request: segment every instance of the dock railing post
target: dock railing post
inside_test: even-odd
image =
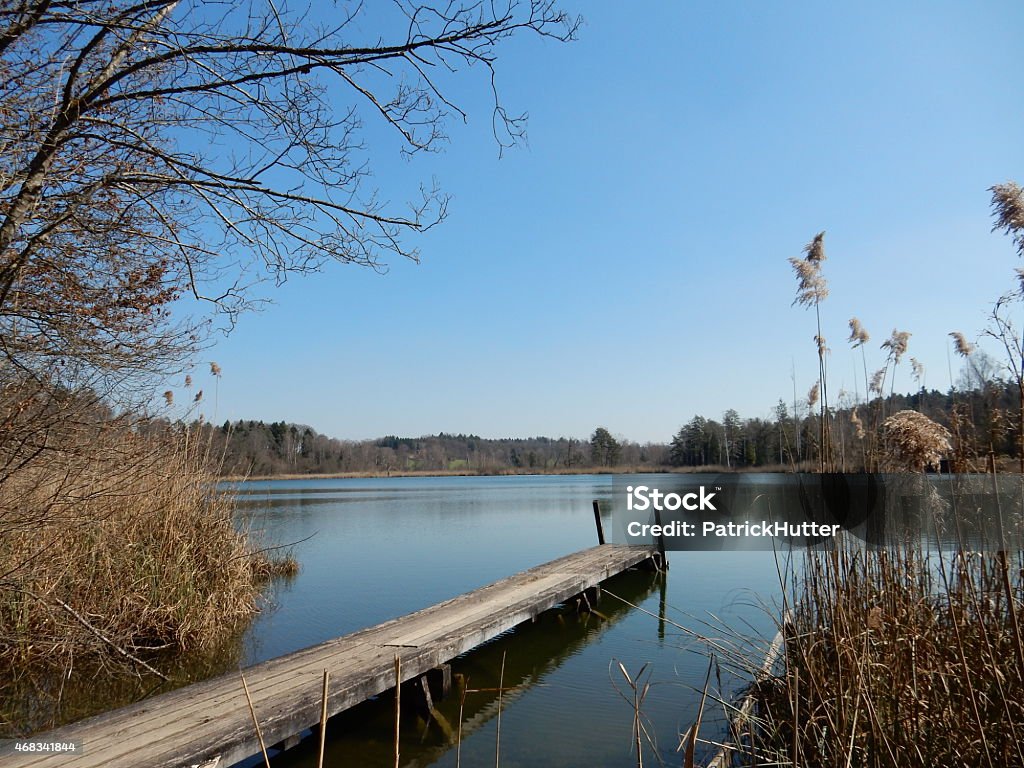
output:
[[[594,499],[592,503],[597,531],[599,544],[602,545],[606,544],[603,528],[599,503],[598,499]]]
[[[663,568],[666,562],[664,534],[660,533],[662,524],[661,512],[658,506],[655,504],[654,509],[655,522],[659,527],[659,534],[657,537],[657,546],[660,559],[660,564]]]

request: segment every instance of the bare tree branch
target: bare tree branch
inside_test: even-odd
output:
[[[244,286],[317,270],[331,260],[383,270],[388,257],[419,259],[406,237],[443,221],[449,198],[435,185],[416,189],[404,208],[370,186],[374,159],[383,148],[411,154],[443,147],[449,115],[467,119],[451,94],[478,64],[493,100],[492,126],[500,151],[525,139],[524,123],[507,112],[497,97],[495,64],[502,41],[525,32],[567,41],[574,37],[579,23],[545,1],[421,3],[404,0],[372,8],[379,38],[356,40],[352,22],[365,10],[357,3],[333,13],[260,2],[220,6],[189,0],[97,1],[22,0],[0,10],[0,59],[7,78],[0,85],[0,329],[6,361],[37,368],[68,359],[95,370],[161,369],[161,350],[173,362],[202,340],[195,322],[171,326],[169,306],[185,293],[210,303],[230,322],[251,303]],[[393,140],[373,126],[391,128]]]

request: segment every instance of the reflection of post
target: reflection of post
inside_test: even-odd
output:
[[[658,575],[659,583],[659,601],[658,624],[658,635],[659,641],[663,642],[665,638],[666,614],[667,603],[666,599],[667,595],[667,571],[663,571]]]
[[[601,517],[600,507],[599,506],[599,501],[596,499],[592,501],[599,543],[601,545],[606,544]]]

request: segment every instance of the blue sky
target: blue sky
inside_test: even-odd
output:
[[[796,285],[788,263],[819,230],[827,230],[825,271],[832,293],[821,309],[830,348],[831,391],[853,390],[860,363],[846,344],[848,318],[856,314],[871,333],[868,365],[882,366],[880,344],[894,328],[912,332],[909,353],[925,365],[928,388],[948,389],[948,331],[978,336],[993,301],[1011,286],[1018,261],[1008,237],[991,233],[988,186],[1013,178],[1024,183],[1024,110],[1019,72],[1024,6],[1018,3],[955,4],[607,3],[562,2],[585,19],[578,41],[565,46],[532,37],[513,38],[499,53],[499,89],[511,111],[529,111],[529,147],[499,155],[490,132],[487,84],[472,72],[450,95],[471,114],[467,125],[451,124],[447,151],[405,163],[387,145],[375,159],[376,183],[388,199],[404,200],[411,180],[436,178],[453,198],[445,224],[412,241],[421,251],[421,264],[393,260],[386,275],[342,264],[266,292],[275,302],[205,352],[194,378],[211,395],[208,361],[217,360],[224,374],[202,410],[208,419],[292,420],[344,439],[467,431],[486,436],[588,436],[597,424],[634,441],[665,441],[696,412],[714,418],[733,407],[743,416],[767,416],[779,398],[793,401],[792,366],[801,398],[817,377],[813,313],[791,305]],[[909,360],[903,361],[895,387],[910,390]]]

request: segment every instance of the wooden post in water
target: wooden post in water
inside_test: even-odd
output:
[[[665,555],[665,543],[663,534],[659,533],[657,540],[657,545],[662,567],[666,567],[667,561]],[[654,509],[655,521],[661,531],[662,522],[661,513],[659,507],[655,504]]]
[[[602,545],[606,544],[602,523],[599,502],[596,498],[593,502],[593,508],[598,537],[599,544]]]
[[[450,694],[452,686],[452,673],[450,664],[442,664],[426,672],[426,676],[431,690],[431,694],[434,700],[441,700],[447,698]]]

